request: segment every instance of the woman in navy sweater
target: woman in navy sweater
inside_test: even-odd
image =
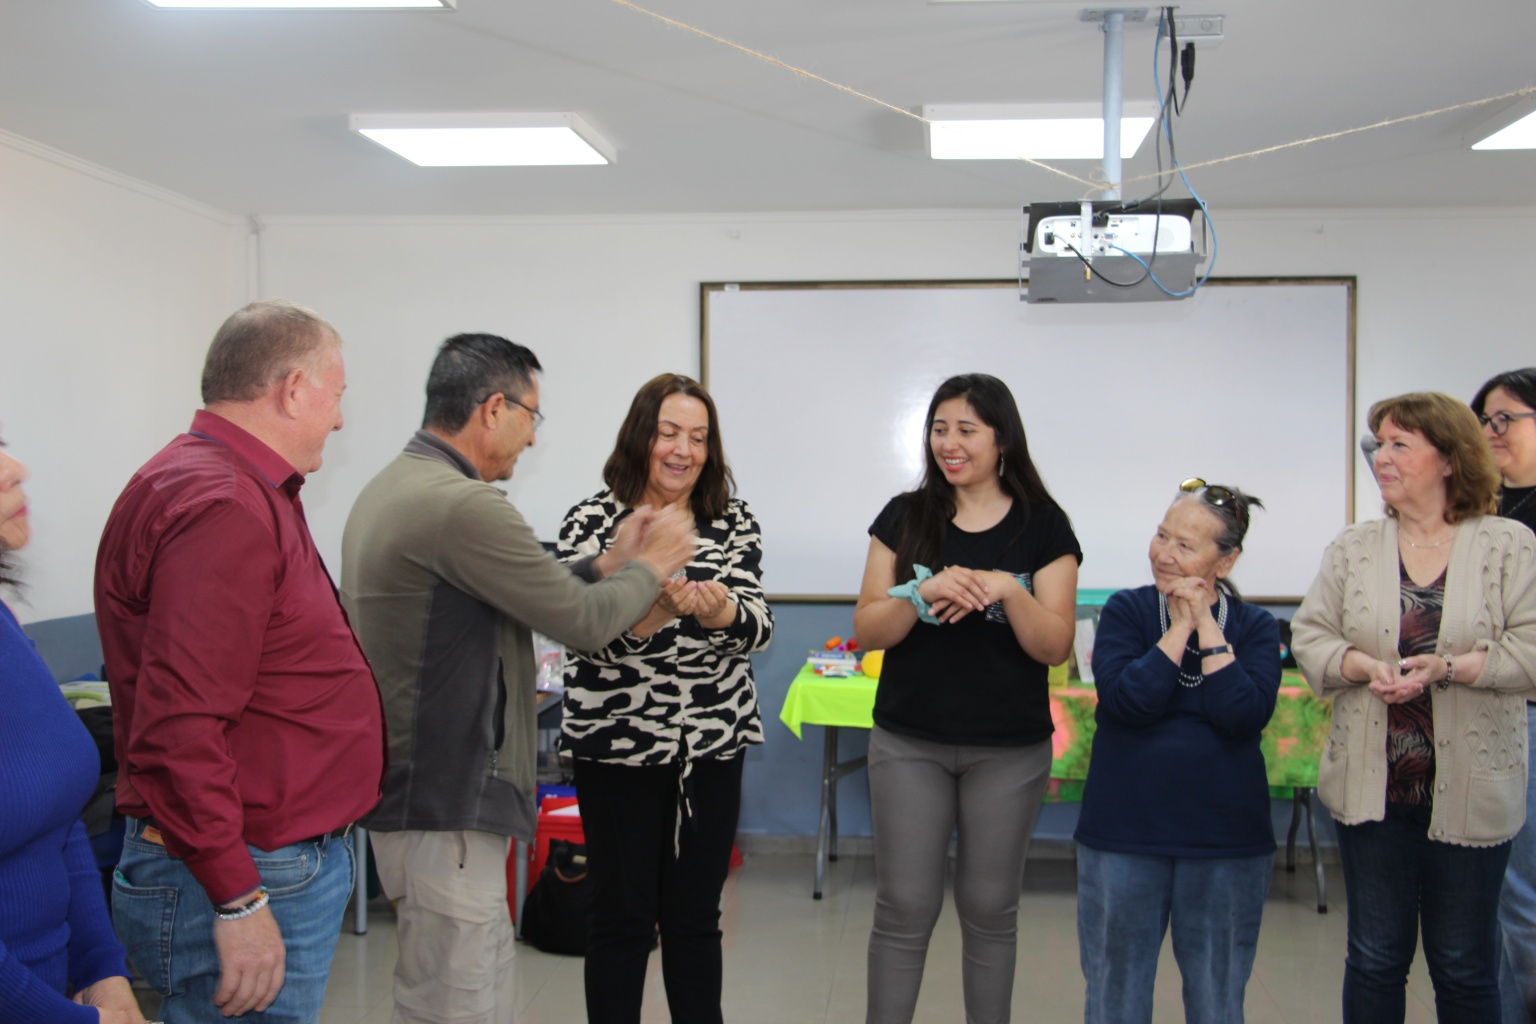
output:
[[[1100,617],[1093,659],[1098,695],[1097,728],[1077,835],[1080,955],[1087,986],[1085,1020],[1090,1024],[1146,1024],[1152,1018],[1152,995],[1160,946],[1171,923],[1188,1024],[1240,1024],[1275,848],[1260,736],[1275,707],[1280,679],[1279,632],[1272,615],[1242,601],[1227,578],[1241,552],[1251,507],[1262,503],[1236,489],[1187,480],[1154,535],[1149,553],[1155,584],[1113,594]]]
[[[0,759],[0,1024],[141,1024],[143,1020],[128,984],[125,952],[113,934],[103,890],[79,814],[91,795],[100,772],[94,743],[7,607],[0,604]],[[6,556],[24,545],[29,536],[22,464],[0,449],[0,584],[15,584]]]

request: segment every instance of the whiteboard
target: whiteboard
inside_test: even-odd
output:
[[[1084,551],[1080,588],[1120,588],[1148,583],[1147,544],[1182,479],[1192,476],[1240,487],[1264,499],[1266,511],[1256,511],[1233,580],[1247,596],[1299,601],[1316,573],[1323,548],[1352,517],[1354,279],[1214,279],[1188,300],[1148,303],[1031,305],[1020,301],[1016,281],[707,284],[701,286],[701,364],[704,382],[717,403],[726,457],[763,530],[765,586],[777,600],[851,600],[860,586],[870,524],[889,498],[916,485],[922,476],[926,406],[939,383],[953,374],[984,371],[1005,380],[1018,402],[1032,456],[1051,492],[1071,518]]]

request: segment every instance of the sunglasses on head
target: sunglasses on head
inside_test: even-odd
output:
[[[1182,481],[1179,486],[1180,493],[1197,494],[1208,504],[1219,509],[1226,509],[1232,517],[1241,521],[1246,518],[1246,510],[1236,494],[1232,490],[1220,485],[1210,485],[1203,478],[1191,477]]]
[[[1228,488],[1218,485],[1210,485],[1203,479],[1196,477],[1191,477],[1182,481],[1179,486],[1179,490],[1183,493],[1199,493],[1209,504],[1220,507],[1225,506],[1237,507],[1238,501],[1237,496]]]

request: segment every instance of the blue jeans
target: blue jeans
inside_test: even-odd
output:
[[[1536,1019],[1536,766],[1529,755],[1536,750],[1536,706],[1526,705],[1529,729],[1527,807],[1525,825],[1512,842],[1509,862],[1504,878],[1498,916],[1503,939],[1499,981],[1503,1006],[1503,1024],[1527,1024]]]
[[[1406,983],[1421,929],[1426,962],[1434,985],[1438,1020],[1460,1024],[1499,1024],[1497,906],[1511,844],[1490,847],[1467,847],[1429,840],[1430,808],[1388,804],[1385,820],[1337,828],[1348,906],[1348,946],[1343,993],[1344,1024],[1401,1024],[1405,1015]]]
[[[1171,922],[1173,951],[1183,980],[1183,999],[1187,1024],[1242,1024],[1245,988],[1253,968],[1262,913],[1273,869],[1274,854],[1239,858],[1181,858],[1104,852],[1081,845],[1077,848],[1078,878],[1078,930],[1082,971],[1086,979],[1085,1024],[1150,1024],[1155,977],[1162,942]]]
[[[213,1003],[221,972],[213,934],[215,919],[210,901],[184,864],[159,845],[142,840],[143,823],[130,817],[121,858],[114,877],[112,907],[115,928],[135,968],[162,997],[161,1019],[170,1024],[225,1021]],[[278,997],[265,1012],[249,1012],[238,1019],[257,1024],[312,1024],[318,1019],[341,921],[353,882],[352,838],[300,842],[270,852],[249,847],[283,937],[286,953],[285,980]]]

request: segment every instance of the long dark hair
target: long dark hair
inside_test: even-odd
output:
[[[735,487],[734,477],[725,459],[715,404],[703,386],[691,378],[678,374],[666,373],[651,379],[638,391],[620,428],[614,448],[604,467],[603,479],[621,502],[632,507],[641,500],[648,482],[651,452],[659,432],[659,418],[662,401],[672,394],[683,394],[699,400],[708,411],[709,425],[706,447],[707,457],[688,501],[696,519],[713,520],[724,514]]]
[[[944,533],[956,510],[954,488],[933,454],[930,437],[937,408],[950,399],[963,398],[984,424],[993,429],[1002,465],[999,485],[1022,510],[1021,530],[1034,506],[1056,506],[1029,454],[1025,431],[1012,393],[1003,381],[987,374],[966,374],[949,378],[937,389],[929,405],[924,424],[925,471],[921,486],[905,495],[905,514],[895,553],[897,582],[914,578],[913,563],[932,567],[938,562]]]

